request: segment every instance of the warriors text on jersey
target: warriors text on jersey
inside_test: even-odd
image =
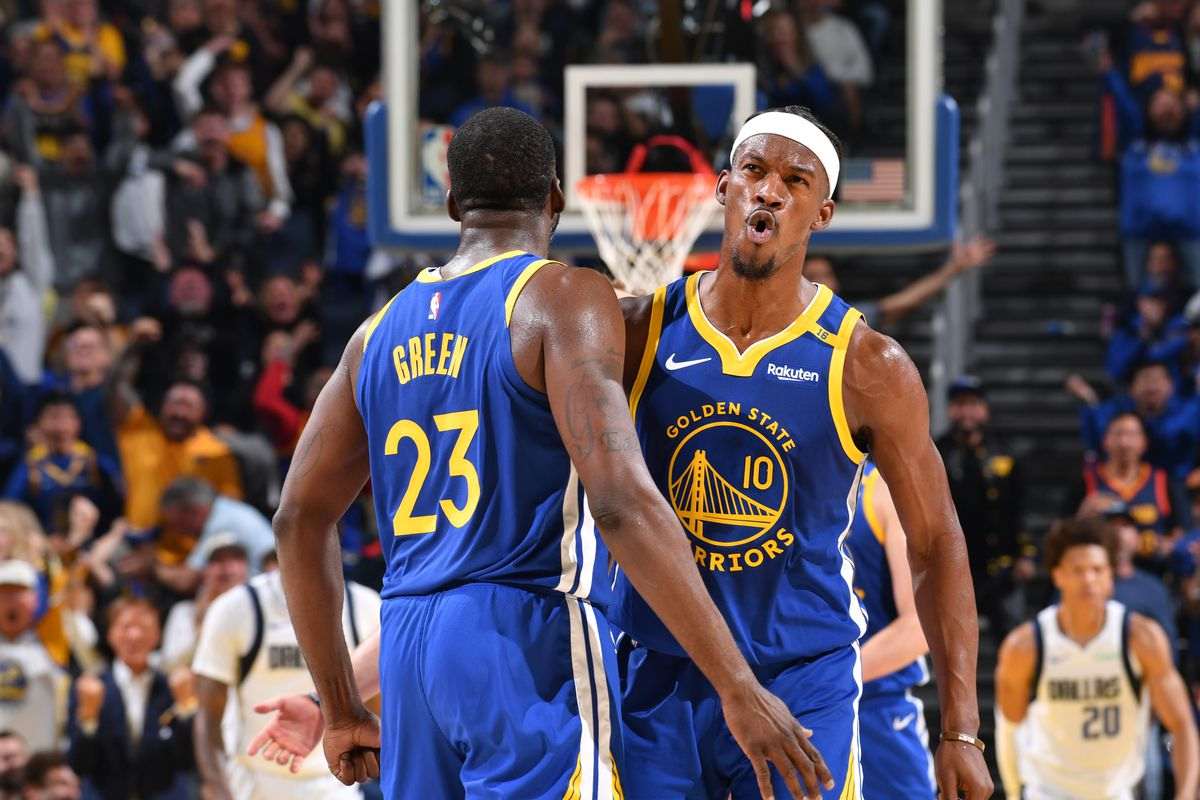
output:
[[[1082,647],[1064,634],[1059,626],[1056,605],[1039,612],[1034,624],[1038,642],[1038,669],[1034,684],[1034,695],[1027,716],[1018,730],[1019,770],[1027,797],[1045,800],[1128,798],[1143,775],[1150,707],[1147,692],[1142,691],[1139,668],[1128,648],[1128,613],[1124,606],[1111,600],[1106,604],[1104,625],[1099,634]]]
[[[523,286],[546,261],[514,250],[481,262],[469,271],[441,281],[434,270],[426,270],[372,319],[367,330],[355,395],[368,437],[372,488],[387,566],[382,597],[426,594],[469,583],[497,583],[544,591],[556,591],[595,601],[602,600],[606,582],[593,576],[606,570],[607,556],[583,501],[582,490],[554,422],[546,397],[528,386],[516,370],[507,324]]]
[[[813,656],[853,644],[866,630],[866,619],[851,586],[853,568],[844,543],[854,514],[863,454],[854,443],[842,405],[842,370],[851,333],[861,315],[822,285],[791,326],[741,352],[705,317],[698,295],[702,272],[660,289],[654,296],[647,347],[631,397],[636,425],[651,474],[677,514],[691,540],[694,557],[709,590],[752,664],[780,663]],[[684,652],[622,576],[618,577],[619,623],[637,640],[654,650],[680,655]]]

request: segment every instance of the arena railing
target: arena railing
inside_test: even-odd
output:
[[[985,63],[984,85],[976,104],[976,123],[967,151],[966,175],[960,189],[960,241],[997,230],[999,226],[999,200],[1004,187],[1004,164],[1010,133],[1010,122],[1019,74],[1020,36],[1024,18],[1025,0],[997,0],[992,20],[993,42]],[[936,434],[948,426],[946,391],[951,381],[972,367],[975,327],[982,314],[981,272],[971,270],[956,279],[947,289],[933,316],[933,351],[931,363],[931,425]]]

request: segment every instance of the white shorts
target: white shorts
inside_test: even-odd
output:
[[[331,774],[313,777],[301,776],[285,776],[273,771],[252,769],[241,763],[235,762],[230,765],[228,772],[230,788],[234,800],[278,800],[283,797],[292,800],[355,800],[362,797],[357,786],[345,786]]]

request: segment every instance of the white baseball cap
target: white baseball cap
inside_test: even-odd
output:
[[[30,589],[36,589],[38,581],[37,570],[26,561],[13,559],[0,562],[0,585],[19,586]]]

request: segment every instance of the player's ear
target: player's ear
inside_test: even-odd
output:
[[[715,191],[715,198],[720,205],[724,206],[726,200],[727,188],[730,174],[729,170],[723,170],[719,173]]]
[[[451,191],[447,189],[446,196],[446,206],[449,217],[456,222],[461,222],[461,212],[455,200]]]
[[[552,214],[561,214],[565,208],[565,195],[559,179],[555,178],[550,189],[549,200],[549,209]]]
[[[825,230],[831,223],[836,207],[836,203],[831,199],[823,202],[816,219],[810,229],[815,232]]]

